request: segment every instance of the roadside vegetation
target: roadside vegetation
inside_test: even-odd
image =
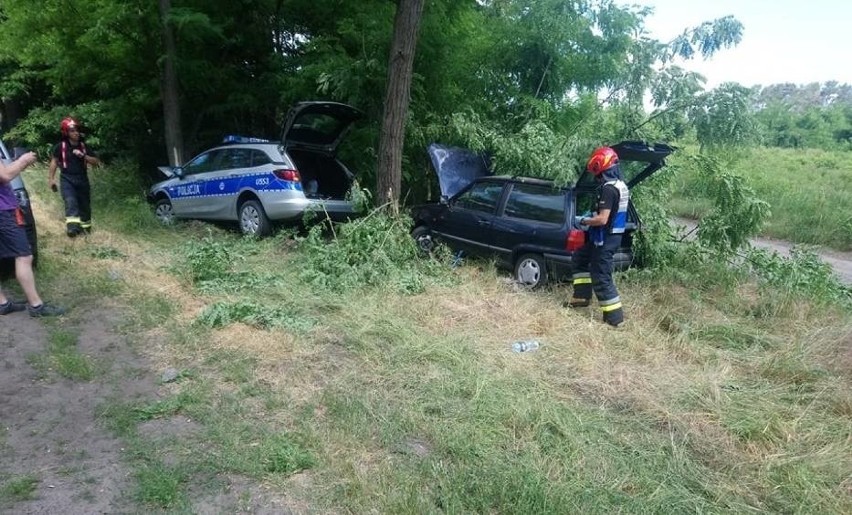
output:
[[[102,424],[126,441],[139,509],[192,513],[196,496],[223,488],[225,478],[240,479],[247,497],[263,495],[296,512],[475,512],[558,513],[748,511],[845,513],[852,509],[848,473],[852,466],[852,378],[848,353],[852,310],[842,295],[830,299],[816,291],[772,285],[746,269],[731,268],[697,244],[665,244],[656,259],[666,265],[631,271],[617,278],[630,311],[628,324],[622,330],[605,330],[594,311],[568,312],[559,307],[569,292],[564,284],[539,293],[520,290],[487,262],[418,258],[404,224],[377,213],[355,224],[323,232],[282,231],[268,240],[243,240],[231,229],[195,222],[160,228],[133,186],[115,169],[95,177],[97,231],[87,240],[68,241],[61,233],[61,206],[38,174],[30,181],[42,234],[44,289],[64,292],[61,300],[74,308],[89,303],[108,305],[126,313],[121,328],[130,344],[150,358],[154,374],[171,367],[179,370],[176,381],[162,384],[160,398],[147,400],[105,399],[97,413]],[[26,499],[38,478],[34,475],[1,481],[5,500]],[[53,347],[72,341],[77,320],[73,311],[54,328]],[[530,337],[543,343],[538,353],[513,354],[510,343]],[[71,268],[80,271],[72,278],[59,272]],[[77,374],[75,380],[98,380]]]
[[[760,235],[806,244],[819,245],[843,251],[852,251],[852,176],[852,164],[849,151],[813,149],[797,149],[756,147],[740,149],[723,165],[744,179],[768,205],[771,215],[767,217],[765,226],[760,230]],[[676,172],[669,172],[676,185],[672,206],[674,212],[681,216],[700,219],[708,212],[712,201],[703,188],[696,186],[698,175],[694,169],[677,165],[683,161],[682,155],[676,154],[670,161]]]

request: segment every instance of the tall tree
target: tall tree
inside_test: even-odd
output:
[[[180,166],[183,162],[183,143],[178,83],[175,61],[177,57],[173,30],[169,18],[171,7],[171,0],[159,0],[159,9],[162,25],[163,42],[165,53],[163,60],[163,68],[161,86],[163,101],[165,140],[168,159],[172,166]]]
[[[418,31],[423,9],[424,0],[399,0],[395,17],[393,37],[390,52],[387,89],[385,95],[384,110],[379,148],[377,196],[380,206],[388,203],[397,210],[401,186],[401,171],[405,124],[410,98],[410,90]]]

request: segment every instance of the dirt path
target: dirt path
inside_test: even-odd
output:
[[[842,282],[852,285],[852,252],[842,252],[825,249],[819,249],[818,254],[827,264],[831,265],[835,272]],[[781,256],[788,256],[794,244],[785,241],[766,238],[753,238],[752,244],[758,247],[778,252]],[[679,225],[685,226],[687,232],[692,231],[696,226],[696,221],[683,218],[676,218],[672,221]]]
[[[80,313],[68,320],[45,321],[29,317],[26,312],[0,316],[0,485],[15,481],[30,481],[26,494],[5,492],[0,497],[0,513],[31,514],[73,514],[126,513],[135,511],[132,494],[133,480],[124,464],[122,443],[111,435],[96,419],[96,409],[100,403],[117,395],[123,398],[153,397],[157,384],[146,372],[146,365],[112,329],[115,318],[100,310],[95,317]],[[77,351],[93,360],[99,370],[94,381],[76,381],[64,378],[49,368],[34,364],[47,356],[51,330],[78,334]],[[85,324],[74,327],[71,320],[86,320]]]

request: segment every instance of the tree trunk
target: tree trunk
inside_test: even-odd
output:
[[[168,22],[167,17],[171,8],[171,0],[159,0],[159,7],[162,25],[165,55],[161,85],[161,91],[163,102],[165,129],[165,142],[169,161],[172,166],[180,166],[183,162],[183,143],[180,110],[179,90],[177,76],[175,67],[176,53],[174,36],[172,28]]]
[[[405,122],[410,99],[410,89],[418,30],[423,9],[424,0],[399,0],[394,23],[394,31],[389,60],[388,82],[384,106],[383,120],[378,153],[378,170],[377,199],[380,205],[388,204],[397,214],[401,185],[401,169]]]

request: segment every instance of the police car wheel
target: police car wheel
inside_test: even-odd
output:
[[[520,256],[515,265],[514,274],[516,281],[527,287],[533,289],[538,288],[547,283],[547,271],[545,262],[543,256],[536,254],[525,254]]]
[[[250,200],[243,203],[239,209],[239,223],[241,232],[245,235],[258,237],[265,236],[271,233],[272,225],[259,201]]]
[[[164,225],[171,225],[174,221],[174,214],[171,202],[167,199],[161,199],[156,203],[155,208],[155,214],[158,220]]]

